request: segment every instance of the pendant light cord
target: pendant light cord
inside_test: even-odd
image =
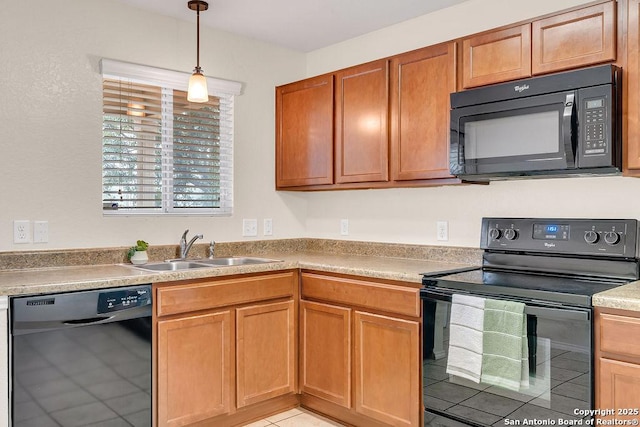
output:
[[[200,40],[200,4],[198,4],[197,11],[197,65],[196,67],[199,73],[200,70],[199,62]]]

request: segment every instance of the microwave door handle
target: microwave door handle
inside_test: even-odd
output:
[[[566,99],[564,104],[563,121],[562,125],[563,133],[563,141],[565,154],[565,158],[568,168],[575,168],[575,158],[572,141],[573,131],[573,123],[575,96],[574,92],[566,95]]]

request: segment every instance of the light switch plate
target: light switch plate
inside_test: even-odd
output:
[[[273,222],[271,218],[265,218],[263,222],[263,235],[265,236],[269,236],[273,235]]]
[[[340,222],[340,234],[344,236],[348,235],[349,233],[349,220],[347,219],[341,219]]]
[[[33,243],[48,243],[49,234],[48,225],[48,221],[34,221],[33,234]]]
[[[440,241],[448,241],[448,222],[446,221],[437,221],[437,240]]]

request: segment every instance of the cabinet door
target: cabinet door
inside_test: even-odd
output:
[[[630,175],[640,175],[640,0],[629,0],[628,7],[627,55],[627,66],[623,73],[624,81],[623,89],[626,86],[627,106],[626,116],[628,125],[626,136],[623,140],[624,144],[623,151],[625,172]]]
[[[336,183],[345,183],[381,181],[388,181],[388,60],[383,60],[347,69],[336,73],[336,137],[336,156],[335,160]]]
[[[295,391],[295,366],[296,362],[295,335],[295,324],[294,301],[256,305],[237,310],[236,330],[237,398],[237,407],[242,407]]]
[[[421,404],[420,375],[420,346],[419,323],[356,311],[354,315],[355,331],[355,408],[357,412],[393,426],[418,426],[420,417]]]
[[[452,42],[419,50],[392,58],[391,66],[391,180],[414,180],[451,177],[449,170],[449,131],[450,93],[456,91],[456,44]]]
[[[462,41],[463,74],[462,81],[463,88],[467,88],[512,80],[531,76],[531,27],[529,23],[519,26],[485,33],[467,38]]]
[[[596,407],[602,409],[636,409],[640,408],[640,395],[637,390],[640,390],[640,365],[617,361],[604,358],[600,358],[599,361],[600,374],[598,379],[599,393],[597,397]],[[638,415],[627,416],[615,414],[614,416],[604,418],[613,419],[624,419],[629,420],[638,419]]]
[[[351,408],[351,334],[350,309],[305,301],[300,301],[300,361],[301,391],[334,403],[346,408]]]
[[[615,60],[616,54],[616,19],[615,2],[608,2],[532,22],[532,66],[533,74],[538,74],[552,72]]]
[[[157,394],[158,426],[182,426],[213,417],[230,411],[230,371],[232,367],[230,362],[232,343],[230,310],[223,312],[198,315],[168,320],[159,320],[157,324],[158,343],[157,358]]]
[[[333,75],[324,75],[276,88],[276,188],[333,183]]]

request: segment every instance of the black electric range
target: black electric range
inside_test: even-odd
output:
[[[590,307],[593,295],[640,278],[638,255],[638,220],[549,219],[497,218],[483,218],[480,247],[484,249],[482,266],[474,270],[450,274],[424,274],[423,279],[424,289],[431,288],[469,293],[546,301],[552,303]]]
[[[467,426],[521,425],[532,420],[554,420],[556,424],[585,423],[586,414],[594,407],[593,363],[593,295],[639,279],[638,242],[638,220],[498,218],[483,218],[480,247],[484,250],[482,266],[468,271],[453,271],[423,276],[421,295],[423,303],[423,366],[425,426]],[[470,382],[448,373],[452,309],[455,295],[521,302],[524,308],[529,374],[529,385],[519,390],[511,390],[488,384]]]

